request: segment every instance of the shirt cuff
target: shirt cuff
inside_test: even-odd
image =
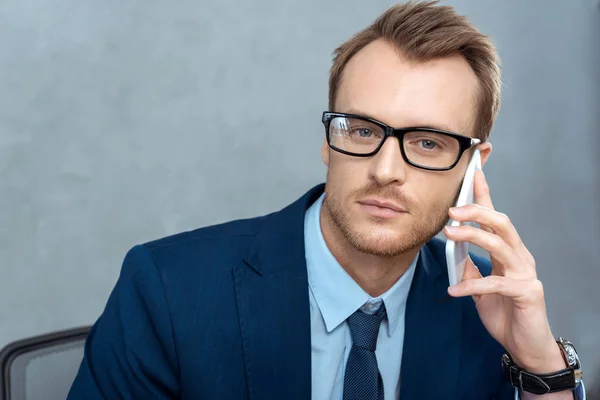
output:
[[[587,400],[586,398],[585,389],[583,381],[581,381],[579,385],[573,390],[574,398],[576,400]],[[515,388],[515,395],[514,399],[516,400],[520,400],[520,396],[519,393],[518,388]]]

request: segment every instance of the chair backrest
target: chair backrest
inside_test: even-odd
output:
[[[83,349],[90,327],[82,327],[21,340],[10,344],[0,351],[0,400],[65,400],[76,375],[83,357]]]

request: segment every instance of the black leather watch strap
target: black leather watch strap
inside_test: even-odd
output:
[[[512,385],[524,391],[538,395],[557,392],[576,388],[575,374],[573,369],[568,368],[549,374],[533,374],[517,366],[506,353],[502,358],[502,366],[506,377]]]

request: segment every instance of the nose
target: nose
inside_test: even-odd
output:
[[[406,170],[408,166],[402,156],[399,142],[397,138],[393,137],[388,137],[385,141],[378,153],[373,156],[370,171],[370,176],[382,186],[394,183],[399,184],[403,184],[406,180]]]

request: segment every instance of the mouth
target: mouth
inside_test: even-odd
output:
[[[407,213],[406,209],[391,202],[383,200],[375,199],[366,199],[358,202],[361,208],[368,214],[376,218],[382,218],[387,219],[396,217],[403,214]]]

